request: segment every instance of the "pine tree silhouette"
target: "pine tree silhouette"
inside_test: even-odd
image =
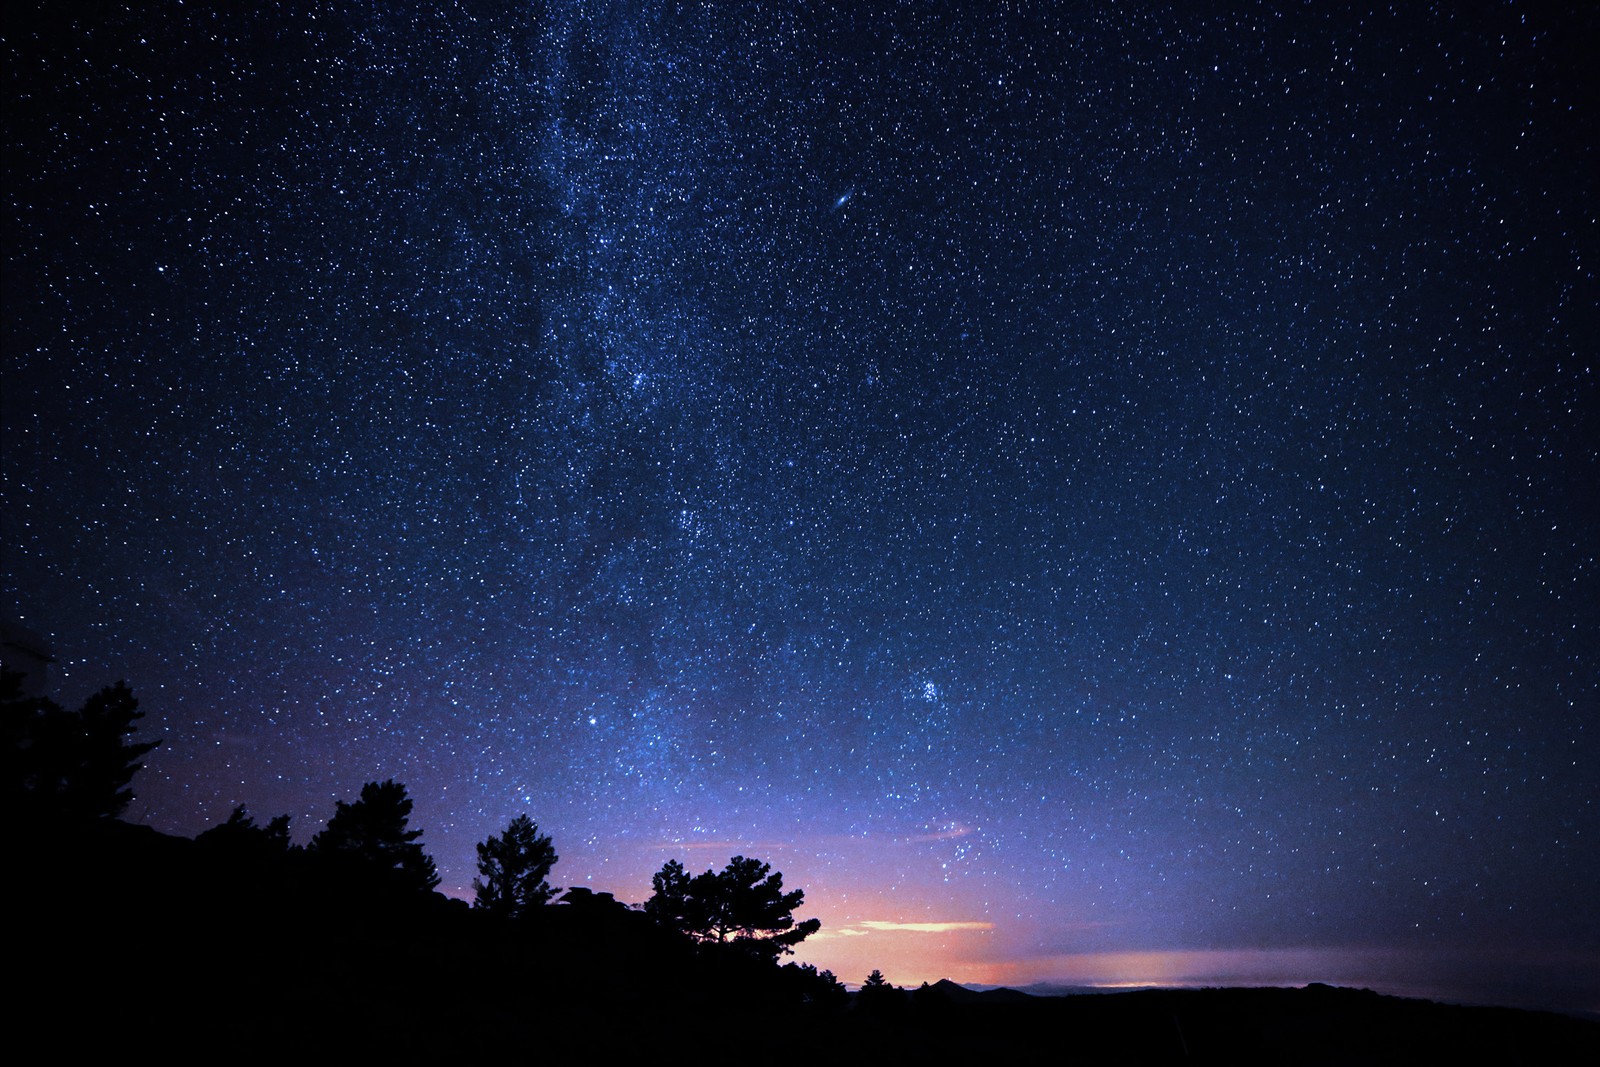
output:
[[[403,785],[391,779],[381,783],[370,782],[363,786],[358,800],[352,803],[339,801],[325,829],[314,836],[307,848],[311,853],[343,860],[368,871],[392,872],[399,886],[429,892],[440,883],[434,862],[417,842],[423,831],[406,829],[413,804]]]

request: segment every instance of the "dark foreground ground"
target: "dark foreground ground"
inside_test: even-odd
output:
[[[8,1005],[10,1047],[30,1052],[25,1062],[142,1059],[164,1062],[524,1063],[575,1062],[663,1064],[914,1063],[1319,1064],[1600,1063],[1600,1023],[1547,1013],[1445,1005],[1336,988],[1164,990],[1060,998],[972,992],[947,984],[879,1001],[807,1002],[770,967],[705,956],[650,926],[643,916],[604,901],[548,908],[538,922],[499,925],[440,897],[392,896],[281,860],[207,854],[192,842],[120,825],[82,839],[22,842],[16,851],[6,964],[21,986]]]

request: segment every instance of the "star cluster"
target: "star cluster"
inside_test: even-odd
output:
[[[1584,5],[1346,11],[1303,5],[1143,5],[462,3],[259,5],[247,13],[153,3],[7,16],[4,282],[4,594],[7,614],[50,638],[63,698],[126,676],[166,744],[149,758],[132,815],[183,834],[222,820],[234,805],[293,814],[300,840],[367,779],[404,780],[448,888],[466,890],[475,844],[526,810],[562,853],[554,878],[639,900],[665,858],[711,867],[737,852],[770,859],[825,920],[819,962],[875,945],[896,979],[1050,977],[1050,961],[1123,951],[1480,950],[1561,959],[1594,991],[1600,817],[1596,189],[1590,60],[1600,35]]]

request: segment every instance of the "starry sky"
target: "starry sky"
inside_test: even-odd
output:
[[[301,842],[366,780],[401,779],[450,893],[469,895],[474,844],[527,811],[562,855],[551,880],[641,901],[667,858],[704,870],[740,853],[772,861],[825,927],[799,954],[857,983],[875,966],[897,982],[1343,982],[1399,991],[1600,1009],[1600,614],[1595,79],[1600,20],[1588,4],[1433,5],[882,3],[265,3],[223,12],[169,2],[54,5],[7,16],[4,31],[3,613],[50,641],[53,689],[65,702],[126,677],[165,744],[148,759],[129,818],[192,835],[243,803],[262,817],[288,811]]]

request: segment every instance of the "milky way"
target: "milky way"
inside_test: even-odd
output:
[[[639,900],[666,858],[705,868],[740,852],[772,860],[826,924],[809,957],[847,967],[880,957],[893,979],[1075,975],[1070,959],[1117,952],[1359,952],[1540,962],[1600,1007],[1600,847],[1596,205],[1592,62],[1600,36],[1588,5],[1333,14],[1300,4],[1152,12],[1096,4],[683,5],[458,3],[401,15],[390,5],[277,5],[238,15],[164,4],[8,17],[5,35],[4,611],[49,639],[64,700],[126,677],[166,744],[149,759],[130,818],[191,835],[243,803],[263,816],[289,811],[301,841],[365,780],[405,781],[448,890],[466,891],[475,843],[526,810],[562,853],[553,878]]]

